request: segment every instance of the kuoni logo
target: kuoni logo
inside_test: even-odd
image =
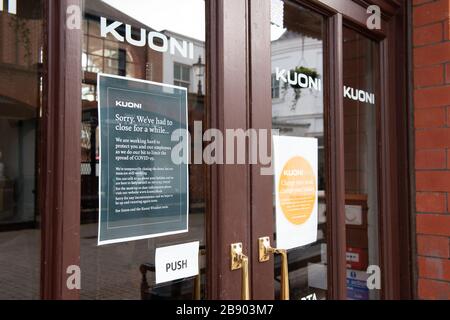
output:
[[[293,224],[298,225],[304,224],[310,217],[313,212],[316,199],[316,178],[314,171],[309,162],[302,157],[298,156],[290,159],[284,166],[280,176],[278,188],[279,194],[279,200],[282,211],[287,220]]]
[[[132,25],[125,24],[125,36],[120,34],[117,29],[123,28],[124,23],[117,21],[113,21],[110,25],[105,17],[100,17],[101,37],[104,38],[111,36],[121,42],[126,42],[134,46],[143,47],[147,45],[153,50],[164,53],[169,51],[171,55],[175,55],[178,52],[183,57],[193,59],[194,57],[194,43],[183,40],[178,40],[173,37],[169,37],[159,32],[151,31],[147,34],[147,30],[140,28],[140,38],[138,39],[133,38]]]

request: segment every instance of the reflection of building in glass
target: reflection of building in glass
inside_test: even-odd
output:
[[[272,129],[278,129],[281,136],[288,136],[318,139],[318,186],[319,190],[318,199],[318,216],[317,241],[311,244],[290,250],[288,255],[290,291],[292,300],[303,299],[310,297],[317,299],[324,299],[327,295],[328,286],[327,279],[327,221],[325,183],[326,172],[324,166],[325,161],[324,144],[324,135],[323,60],[324,34],[322,17],[306,9],[292,5],[280,0],[272,0],[271,30],[272,94]],[[275,263],[275,275],[280,274],[280,265]],[[280,288],[276,284],[275,289],[276,298],[280,293]]]
[[[347,272],[354,273],[358,271],[352,269],[366,270],[369,265],[379,265],[379,217],[377,179],[377,113],[378,105],[368,103],[344,97],[343,115],[344,119],[345,181],[346,205],[361,204],[363,221],[358,225],[347,223],[346,228],[346,239],[348,251],[359,251],[361,256],[361,266],[355,266],[349,262],[350,268]],[[345,86],[359,89],[369,92],[379,92],[376,79],[379,79],[378,50],[377,43],[348,28],[343,28],[343,80]],[[353,288],[348,291],[348,298],[371,299],[379,299],[379,292],[375,290],[360,290]]]
[[[205,42],[168,31],[161,32],[169,38],[174,37],[180,41],[187,41],[188,43],[192,43],[194,48],[193,59],[184,57],[179,54],[175,55],[168,53],[163,53],[163,82],[180,86],[186,87],[190,93],[197,93],[197,85],[198,81],[204,81],[204,79],[199,78],[194,69],[194,64],[197,63],[199,57],[201,57],[204,62],[205,60]]]
[[[287,31],[279,39],[272,42],[272,82],[273,86],[272,90],[274,127],[277,127],[277,121],[282,122],[284,127],[278,128],[288,135],[292,131],[292,135],[311,136],[316,137],[323,136],[323,91],[312,88],[298,88],[299,86],[290,84],[289,79],[293,80],[298,73],[297,69],[302,70],[309,70],[317,72],[320,78],[323,78],[322,58],[322,41],[310,37]],[[277,67],[279,71],[286,70],[284,76],[289,82],[277,78]],[[293,125],[291,127],[287,127],[286,122]],[[295,70],[292,66],[296,66]]]
[[[193,121],[202,121],[205,115],[204,108],[205,80],[204,76],[195,70],[199,60],[205,61],[205,42],[166,30],[160,31],[155,30],[107,4],[102,1],[85,1],[85,12],[83,24],[83,43],[82,66],[83,70],[82,99],[82,122],[81,142],[82,162],[81,166],[82,180],[82,220],[96,219],[98,206],[98,158],[99,154],[98,141],[97,86],[97,73],[104,73],[185,87],[188,91],[188,107],[189,129],[192,133]],[[196,208],[200,202],[199,208],[204,206],[203,191],[204,185],[203,181],[204,177],[202,166],[193,165],[190,169],[190,190],[191,208]],[[101,31],[101,17],[107,18],[107,26],[116,21],[123,23],[115,29],[124,42],[119,39],[110,32],[103,38]],[[136,41],[144,40],[142,36],[145,31],[145,45],[139,46],[130,44],[126,37],[126,25],[131,26],[131,38]],[[163,48],[167,39],[167,50],[155,50],[150,47],[148,36],[150,32],[158,32],[159,37],[152,38],[153,44],[159,48]],[[183,49],[189,53],[183,56]],[[170,43],[175,41],[179,46]]]
[[[20,1],[13,11],[9,10],[0,12],[0,75],[0,141],[0,227],[12,223],[35,222],[36,218],[35,202],[36,198],[36,158],[37,117],[40,113],[41,106],[42,44],[42,22],[41,1]]]
[[[311,137],[316,137],[319,141],[319,158],[321,162],[319,170],[321,177],[324,174],[323,167],[323,137],[324,133],[323,110],[323,84],[320,85],[320,91],[313,87],[303,88],[298,85],[290,85],[289,79],[294,80],[296,75],[301,73],[308,79],[315,74],[318,83],[323,83],[323,43],[320,39],[321,31],[319,27],[317,37],[313,32],[301,34],[287,30],[276,40],[272,41],[272,105],[273,129],[279,129],[281,135]],[[321,178],[319,189],[323,190],[323,182]]]
[[[141,29],[146,30],[146,35],[154,30],[101,1],[88,1],[85,8],[83,52],[82,62],[85,73],[85,83],[83,87],[83,98],[90,101],[96,100],[95,85],[91,84],[92,75],[100,72],[110,74],[143,79],[186,87],[191,93],[197,93],[197,84],[200,79],[195,73],[193,66],[200,56],[205,61],[205,47],[204,42],[166,30],[159,31],[169,39],[174,38],[180,43],[193,44],[193,56],[184,57],[179,53],[178,48],[174,49],[174,55],[170,52],[159,52],[150,48],[147,44],[141,47],[132,45],[126,42],[119,41],[113,35],[109,34],[105,37],[101,37],[100,18],[107,17],[109,22],[118,21],[124,23],[116,30],[121,36],[125,36],[125,25],[130,25],[132,29],[132,39],[141,40]],[[155,46],[163,46],[159,38],[154,38]]]

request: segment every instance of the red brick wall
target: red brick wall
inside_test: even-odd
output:
[[[415,149],[416,191],[416,221],[417,243],[418,299],[450,299],[450,251],[449,247],[450,233],[450,22],[450,0],[413,0],[413,51],[414,83]]]

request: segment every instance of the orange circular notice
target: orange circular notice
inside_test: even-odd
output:
[[[280,176],[278,188],[279,199],[281,208],[287,220],[296,225],[300,225],[306,222],[312,214],[316,198],[316,178],[313,170],[309,162],[302,157],[298,156],[290,159],[285,165]]]

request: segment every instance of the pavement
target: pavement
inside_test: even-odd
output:
[[[144,263],[154,263],[154,252],[155,248],[188,242],[203,239],[203,214],[190,214],[190,232],[181,235],[169,236],[153,239],[136,241],[97,247],[97,223],[81,225],[81,285],[80,298],[89,300],[94,299],[108,300],[115,299],[126,300],[130,299],[137,300],[141,299],[141,275],[139,267]],[[40,290],[39,286],[40,280],[40,230],[33,229],[0,233],[0,300],[26,299],[28,300],[39,299]],[[147,280],[151,286],[155,283],[154,274],[148,271]]]

